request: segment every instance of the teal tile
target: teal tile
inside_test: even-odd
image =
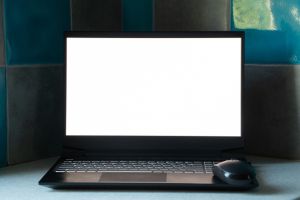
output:
[[[0,0],[0,66],[5,64],[4,49],[4,42],[3,27],[3,0]]]
[[[6,47],[6,61],[8,65],[17,64],[40,64],[63,63],[64,59],[64,47],[63,32],[69,30],[70,26],[70,5],[69,0],[52,0],[48,1],[32,0],[27,1],[19,0],[5,0],[4,3]]]
[[[126,31],[152,31],[153,27],[153,19],[152,21],[153,15],[153,1],[151,0],[123,0],[123,30]]]
[[[264,1],[258,0],[233,0],[232,16],[233,24],[233,28],[236,30],[244,30],[246,33],[246,63],[253,64],[300,64],[300,58],[300,0],[268,0]]]
[[[291,60],[291,56],[295,53],[294,48],[288,41],[290,36],[286,32],[282,31],[274,31],[252,30],[247,30],[245,34],[246,39],[245,40],[245,62],[249,64],[282,64],[295,63]]]
[[[5,166],[7,163],[7,141],[6,122],[6,98],[5,71],[6,68],[4,67],[0,67],[0,167],[3,166]]]

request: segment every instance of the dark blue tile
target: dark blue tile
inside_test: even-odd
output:
[[[155,9],[154,13],[155,23],[155,31],[211,31],[230,30],[231,14],[230,0],[166,0],[154,0],[154,4]]]
[[[63,32],[69,30],[70,24],[70,7],[69,0],[52,0],[48,1],[32,0],[27,1],[19,0],[7,0],[4,2],[6,33],[6,60],[7,64],[38,64],[63,63],[64,59],[64,47]]]
[[[5,76],[5,69],[4,67],[0,67],[0,167],[3,166],[5,166],[7,162],[7,141],[6,122],[6,95]]]
[[[251,30],[247,30],[245,36],[246,36],[245,43],[245,62],[249,64],[271,64],[269,63],[278,64],[282,64],[291,63],[290,57],[293,53],[293,46],[288,44],[288,39],[289,37],[287,33],[282,31],[267,31]]]
[[[123,0],[123,30],[126,31],[152,31],[153,27],[153,0]]]
[[[122,31],[122,0],[71,0],[71,19],[72,25],[71,23],[72,30],[77,31]]]
[[[64,73],[63,66],[47,66],[40,65],[36,66],[29,66],[21,67],[13,66],[7,67],[7,112],[9,120],[8,121],[8,163],[12,164],[61,154],[62,140],[64,133],[64,120],[63,116],[64,102],[63,98],[64,90]]]

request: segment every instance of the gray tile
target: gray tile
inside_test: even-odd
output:
[[[198,31],[229,30],[231,21],[230,16],[230,0],[166,0],[155,0],[155,9],[154,13],[155,17],[155,31]]]
[[[122,31],[122,0],[71,0],[71,26],[72,30],[77,31]]]
[[[1,66],[5,65],[4,47],[4,41],[3,26],[3,0],[0,0],[0,66],[3,65]]]
[[[0,67],[0,167],[2,167],[6,165],[7,163],[7,141],[6,122],[6,89],[5,80],[6,68],[4,67]]]
[[[64,133],[63,132],[63,82],[64,84],[63,66],[57,65],[59,66],[31,66],[21,67],[11,66],[7,68],[8,116],[8,160],[9,164],[13,164],[17,163],[41,158],[49,156],[58,155],[61,151],[62,141]]]
[[[277,157],[294,158],[300,159],[300,75],[300,66],[267,66],[249,65],[246,67],[245,118],[245,139],[246,151],[250,153]]]

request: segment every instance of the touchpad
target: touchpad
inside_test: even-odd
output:
[[[137,183],[146,182],[166,182],[166,174],[162,173],[136,173],[118,172],[103,172],[101,176],[99,181],[102,182],[139,182]]]

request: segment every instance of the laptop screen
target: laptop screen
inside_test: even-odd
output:
[[[241,136],[241,80],[242,38],[98,38],[68,37],[66,47],[67,83],[66,118],[66,136],[73,136],[208,136],[237,137]]]

